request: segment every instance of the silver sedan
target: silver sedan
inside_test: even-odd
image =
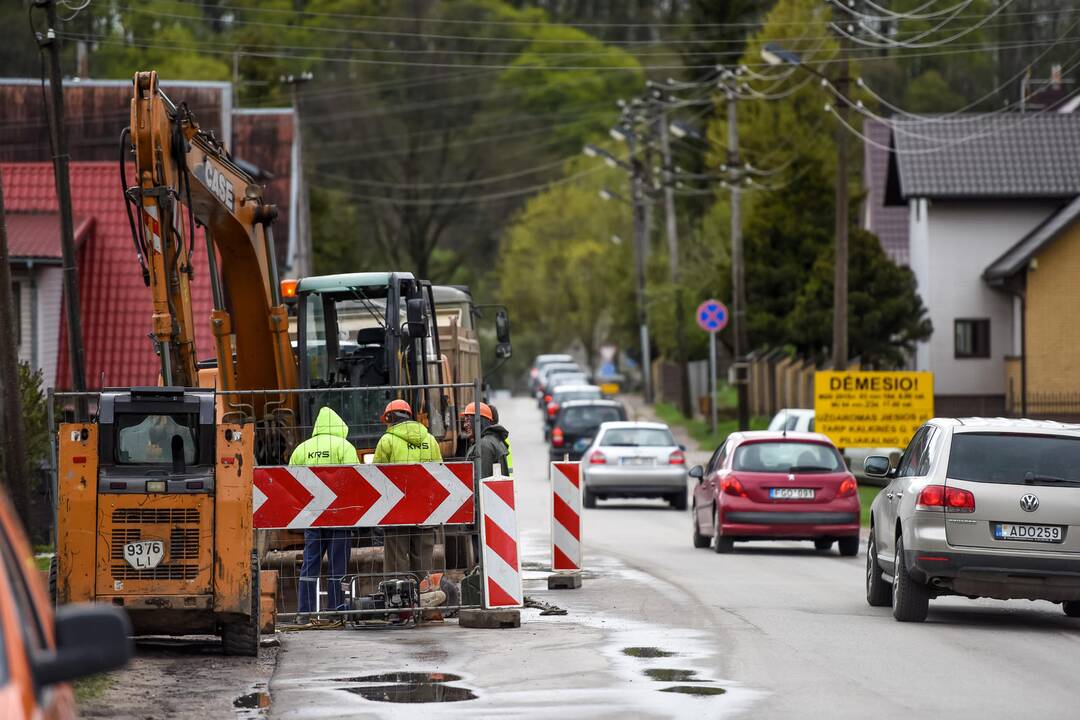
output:
[[[595,508],[597,499],[639,497],[658,497],[667,500],[675,510],[687,509],[687,470],[684,449],[676,443],[668,427],[660,423],[622,421],[601,424],[593,441],[582,457],[582,471],[584,479],[584,505],[588,508]]]

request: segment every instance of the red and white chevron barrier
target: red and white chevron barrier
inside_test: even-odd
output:
[[[385,465],[323,466],[263,466],[255,468],[253,482],[254,527],[258,529],[303,529],[317,527],[373,527],[377,526],[466,524],[474,522],[473,463],[458,462]]]
[[[552,462],[550,468],[550,477],[552,492],[552,525],[551,530],[552,552],[551,569],[556,572],[580,572],[582,567],[581,532],[582,493],[580,479],[580,462]]]
[[[488,609],[522,607],[524,597],[519,558],[518,530],[513,479],[496,477],[480,480],[481,541],[483,556],[484,586],[484,607]]]

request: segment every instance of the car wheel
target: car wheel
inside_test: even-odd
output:
[[[839,537],[838,546],[839,554],[844,557],[853,557],[857,555],[859,550],[859,536],[855,536]]]
[[[1074,618],[1080,617],[1080,601],[1065,601],[1063,604],[1063,611],[1066,616]]]
[[[734,541],[729,537],[725,537],[721,534],[718,513],[718,509],[714,508],[713,533],[711,540],[711,544],[714,551],[719,554],[725,554],[733,552],[734,546]]]
[[[895,570],[892,592],[894,619],[903,622],[922,622],[926,619],[929,603],[929,592],[926,586],[913,580],[909,574],[904,557],[903,539],[897,538],[894,566]]]
[[[710,538],[701,534],[697,516],[696,506],[691,513],[693,531],[692,535],[694,547],[700,549],[710,547]]]
[[[58,568],[57,558],[55,554],[50,560],[48,583],[49,596],[54,608],[57,602]]]
[[[877,561],[877,550],[872,527],[867,546],[866,565],[866,600],[869,605],[875,607],[886,607],[890,605],[892,600],[892,589],[884,579],[881,568]]]
[[[823,551],[827,551],[831,549],[834,540],[822,538],[814,539],[814,546],[816,550]]]
[[[688,506],[686,492],[679,492],[669,497],[669,503],[674,510],[681,511],[686,511]]]
[[[586,487],[583,491],[583,504],[585,508],[594,509],[597,507],[597,499],[594,493]]]

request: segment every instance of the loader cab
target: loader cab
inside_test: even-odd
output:
[[[354,273],[301,279],[296,286],[295,310],[289,323],[300,372],[300,387],[325,391],[307,396],[300,409],[302,427],[310,426],[320,406],[329,406],[339,413],[350,429],[350,441],[359,448],[373,448],[384,429],[379,418],[388,400],[399,397],[409,401],[417,415],[440,438],[450,421],[440,391],[416,387],[443,383],[434,300],[430,282],[415,279],[410,273]]]

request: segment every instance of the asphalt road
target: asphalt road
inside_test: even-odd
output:
[[[586,578],[582,590],[548,592],[545,582],[550,528],[546,453],[538,410],[528,398],[499,402],[502,419],[512,432],[528,595],[568,609],[565,617],[540,617],[536,611],[525,610],[521,630],[469,631],[449,623],[405,631],[287,633],[271,685],[271,716],[284,718],[409,717],[430,706],[391,704],[356,693],[355,678],[386,672],[450,673],[461,678],[451,684],[474,698],[438,706],[439,717],[561,717],[945,718],[1076,717],[1076,663],[1080,653],[1080,621],[1067,619],[1056,604],[945,599],[932,602],[929,620],[923,625],[897,624],[887,609],[869,608],[863,597],[863,559],[816,553],[808,543],[739,544],[734,554],[721,556],[691,547],[689,515],[652,502],[604,502],[583,516]],[[669,689],[680,688],[724,694],[686,695]]]

